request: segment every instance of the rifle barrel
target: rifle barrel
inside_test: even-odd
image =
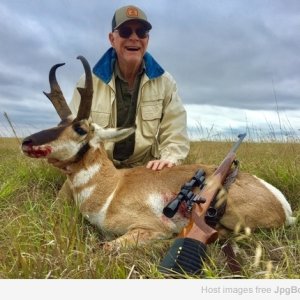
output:
[[[245,137],[246,137],[246,133],[242,134],[239,134],[238,136],[239,140],[234,144],[230,151],[230,152],[234,152],[235,153]]]

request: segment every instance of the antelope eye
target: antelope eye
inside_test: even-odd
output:
[[[87,131],[82,128],[78,126],[79,127],[74,127],[75,132],[82,136],[88,133],[87,132]]]

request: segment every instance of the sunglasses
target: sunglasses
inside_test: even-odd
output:
[[[124,26],[117,29],[115,30],[113,30],[118,32],[120,37],[125,38],[129,38],[132,34],[134,31],[138,38],[143,39],[149,36],[149,31],[144,28],[141,27],[134,30],[130,27]]]

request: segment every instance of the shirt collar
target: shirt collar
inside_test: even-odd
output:
[[[114,69],[114,63],[116,60],[116,53],[114,49],[110,47],[107,51],[100,59],[96,64],[93,69],[93,73],[99,78],[103,81],[108,84],[111,80]],[[149,79],[153,79],[158,77],[162,75],[165,71],[147,51],[144,56],[145,72]]]

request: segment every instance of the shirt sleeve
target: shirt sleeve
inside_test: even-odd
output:
[[[190,142],[188,137],[187,128],[187,116],[186,111],[183,105],[180,97],[178,91],[177,85],[174,79],[168,74],[169,79],[169,83],[166,89],[166,96],[161,123],[159,128],[158,137],[158,148],[161,159],[170,161],[176,164],[181,164],[188,154],[190,149]]]

